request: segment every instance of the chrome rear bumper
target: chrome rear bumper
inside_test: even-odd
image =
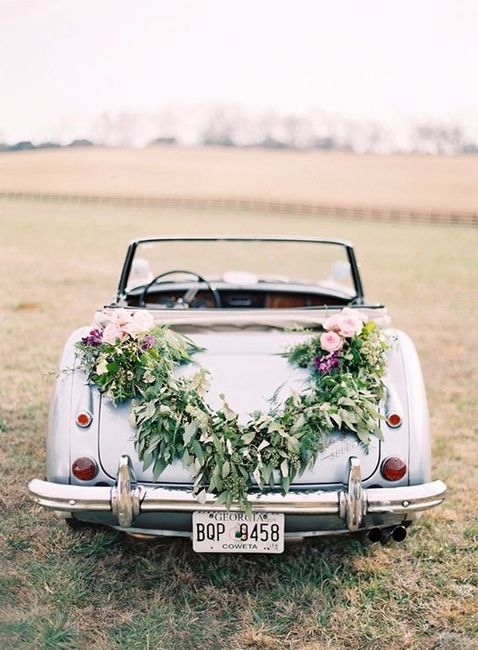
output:
[[[368,514],[386,514],[405,515],[419,512],[438,506],[444,499],[446,485],[440,480],[420,485],[390,488],[362,488],[360,461],[356,458],[350,458],[347,487],[338,491],[310,491],[290,492],[284,496],[278,493],[252,494],[248,497],[254,511],[263,511],[297,515],[335,515],[343,521],[348,530],[352,532],[360,528]],[[217,504],[215,496],[208,494],[205,501],[199,503],[190,490],[140,485],[136,483],[129,456],[120,457],[116,486],[110,487],[67,485],[33,479],[28,486],[30,495],[34,502],[44,507],[59,511],[74,513],[85,512],[106,512],[114,514],[121,528],[131,528],[136,518],[142,513],[163,512],[224,511],[226,506]],[[230,510],[241,510],[236,506],[232,506]]]

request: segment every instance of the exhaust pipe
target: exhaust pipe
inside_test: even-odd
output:
[[[387,544],[391,539],[396,542],[400,542],[404,541],[407,535],[407,530],[405,526],[400,525],[393,528],[386,528],[382,529],[377,527],[368,530],[366,535],[368,540],[372,543],[376,543],[379,542],[383,545]]]
[[[394,541],[399,542],[400,542],[404,541],[407,535],[407,530],[405,526],[400,525],[395,527],[392,531],[391,535]]]
[[[383,536],[383,532],[380,528],[376,527],[374,527],[367,532],[367,537],[370,542],[374,543],[379,542],[381,541]]]
[[[407,529],[404,525],[400,525],[393,528],[386,528],[382,529],[377,527],[372,528],[368,530],[366,535],[368,540],[372,543],[380,542],[383,545],[387,544],[392,538],[396,542],[400,542],[404,541],[407,535]]]

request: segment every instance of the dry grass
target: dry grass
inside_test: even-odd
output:
[[[478,444],[476,388],[478,371],[476,339],[478,270],[476,265],[477,233],[472,230],[345,222],[335,220],[247,214],[235,215],[88,207],[0,202],[1,270],[0,307],[4,331],[0,341],[1,382],[0,453],[2,480],[0,499],[0,648],[69,648],[180,649],[279,649],[308,650],[371,649],[470,650],[477,647],[478,609],[476,493],[478,489],[476,466]],[[449,483],[447,504],[422,518],[403,545],[364,547],[355,540],[312,541],[289,546],[282,557],[196,556],[187,541],[165,540],[148,545],[131,541],[111,531],[90,531],[73,535],[53,515],[30,504],[24,490],[27,479],[44,474],[46,420],[52,371],[65,338],[76,325],[88,322],[94,309],[111,298],[127,241],[135,236],[171,232],[313,234],[351,238],[356,243],[368,296],[386,301],[396,325],[406,330],[417,344],[425,372],[431,406],[433,430],[434,476]]]
[[[157,147],[144,150],[89,148],[85,149],[24,152],[0,154],[0,191],[52,192],[109,195],[114,194],[195,197],[223,197],[308,202],[335,206],[416,209],[446,211],[476,211],[478,204],[478,156],[372,155],[340,153],[251,150],[223,148],[189,149],[170,147]]]

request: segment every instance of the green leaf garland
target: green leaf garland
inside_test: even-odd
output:
[[[218,495],[218,502],[230,507],[235,502],[248,511],[247,493],[252,489],[265,490],[279,483],[284,495],[296,477],[313,464],[333,433],[339,429],[354,433],[363,445],[368,446],[372,436],[381,438],[379,404],[385,393],[384,378],[388,343],[384,334],[374,323],[358,321],[357,311],[346,310],[325,321],[323,332],[310,332],[306,341],[290,348],[285,354],[291,364],[309,368],[308,388],[300,394],[292,393],[280,408],[274,406],[269,413],[255,412],[244,425],[222,395],[223,407],[215,412],[205,401],[209,374],[204,368],[191,377],[174,377],[174,371],[180,364],[189,363],[199,349],[189,338],[175,332],[167,326],[154,326],[153,319],[146,321],[144,313],[140,314],[147,326],[141,331],[138,318],[134,328],[135,311],[117,310],[114,316],[116,339],[111,336],[111,316],[99,314],[91,332],[77,344],[80,366],[90,381],[115,404],[131,400],[130,424],[136,429],[136,449],[145,469],[151,467],[154,479],[158,479],[165,468],[177,458],[186,465],[194,480],[194,492],[200,500],[209,492]],[[324,350],[324,345],[341,345],[335,352]]]

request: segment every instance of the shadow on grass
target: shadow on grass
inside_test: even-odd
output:
[[[345,538],[319,539],[287,544],[282,555],[197,554],[192,551],[190,539],[165,538],[147,542],[130,539],[124,534],[102,529],[73,532],[68,553],[95,565],[96,589],[99,595],[106,585],[120,607],[126,607],[126,602],[134,594],[137,614],[133,619],[112,627],[109,632],[110,640],[120,647],[140,647],[146,637],[158,647],[223,647],[224,638],[234,638],[235,631],[247,629],[265,630],[277,640],[296,630],[297,637],[304,635],[304,630],[326,626],[345,587],[356,585],[356,572],[352,564],[356,557],[369,554],[371,550],[356,539]]]
[[[286,543],[284,554],[200,554],[193,552],[190,539],[181,538],[160,538],[148,541],[129,538],[126,534],[100,527],[96,529],[85,529],[71,532],[70,549],[74,554],[93,559],[115,556],[123,560],[132,580],[138,580],[144,590],[151,588],[164,578],[181,577],[181,583],[187,582],[197,587],[211,586],[221,588],[239,589],[244,593],[256,593],[258,586],[262,589],[287,582],[287,591],[293,588],[295,583],[302,589],[306,583],[325,586],[333,579],[344,572],[348,574],[355,557],[369,554],[372,548],[357,537],[311,538],[300,541]]]

